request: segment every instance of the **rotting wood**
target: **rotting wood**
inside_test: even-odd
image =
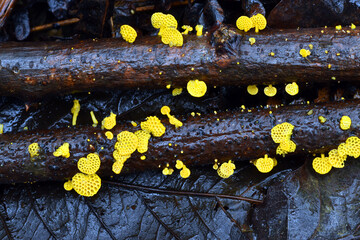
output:
[[[224,26],[208,36],[198,37],[193,35],[185,36],[183,47],[177,48],[162,44],[159,37],[138,37],[134,44],[130,44],[120,39],[110,39],[63,42],[21,43],[0,43],[0,85],[1,95],[12,95],[30,99],[38,98],[48,95],[71,93],[75,91],[84,91],[105,89],[142,87],[147,88],[165,88],[169,83],[174,87],[184,87],[188,80],[195,79],[203,80],[210,86],[222,86],[290,82],[296,81],[301,82],[315,81],[320,82],[347,81],[360,82],[360,30],[351,30],[345,27],[343,31],[336,31],[332,28],[320,29],[266,30],[256,34],[252,32],[245,34],[233,28]],[[314,45],[310,55],[306,59],[300,56],[299,52],[301,48],[309,49],[309,44]],[[257,41],[252,47],[247,39],[254,37]],[[269,56],[272,51],[275,55]],[[332,68],[327,68],[330,63]]]
[[[288,122],[295,126],[291,139],[298,145],[294,154],[328,153],[331,149],[335,148],[349,136],[360,136],[360,101],[327,103],[315,105],[301,105],[281,107],[269,109],[252,109],[251,111],[225,112],[214,114],[198,116],[179,117],[184,123],[183,127],[175,130],[173,126],[168,124],[167,119],[163,120],[167,128],[165,135],[159,138],[152,137],[149,143],[149,150],[144,154],[147,160],[140,160],[141,154],[135,152],[125,164],[122,174],[135,171],[141,171],[153,169],[162,169],[168,164],[173,168],[177,159],[181,159],[191,170],[191,166],[213,164],[216,157],[220,163],[230,159],[245,161],[258,158],[266,154],[279,160],[283,157],[275,155],[278,144],[274,143],[271,137],[271,130],[277,123]],[[109,141],[105,136],[105,131],[95,127],[76,127],[71,128],[31,132],[27,131],[21,133],[0,135],[0,183],[44,181],[62,181],[78,172],[76,164],[78,160],[91,152],[98,152],[102,162],[99,175],[103,177],[113,175],[111,170],[113,159],[112,154],[117,137]],[[54,157],[52,152],[66,141],[70,146],[71,158]],[[28,152],[28,146],[36,141],[44,151],[35,161],[31,161]],[[339,121],[342,115],[348,115],[352,120],[353,124],[351,129],[346,131],[340,130]],[[139,129],[124,123],[116,126],[112,131],[115,136],[122,130],[134,131]],[[322,125],[318,119],[319,115],[324,117],[328,120]],[[312,109],[312,115],[307,114]]]

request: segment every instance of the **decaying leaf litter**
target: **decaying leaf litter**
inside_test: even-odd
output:
[[[349,239],[356,238],[358,227],[357,195],[356,190],[358,186],[357,163],[354,159],[347,161],[345,169],[336,169],[323,176],[317,175],[311,167],[312,154],[303,156],[281,158],[271,174],[260,174],[253,165],[235,162],[237,167],[233,176],[225,180],[220,179],[210,165],[205,171],[193,168],[189,179],[183,179],[176,175],[164,176],[159,171],[116,177],[106,181],[126,183],[138,185],[178,191],[215,192],[219,194],[240,195],[255,199],[265,199],[265,203],[257,207],[245,202],[211,197],[207,198],[191,196],[187,197],[141,190],[121,187],[107,183],[94,198],[86,199],[64,191],[61,184],[52,182],[4,187],[2,196],[4,204],[1,211],[4,237],[12,238],[39,237],[65,238],[70,235],[78,237],[121,239],[132,236],[152,239],[159,235],[166,238],[185,239],[193,238],[244,239],[274,237],[279,238],[322,237],[330,239],[343,237]],[[330,101],[357,98],[357,83],[335,82],[329,86],[318,83],[307,83],[300,87],[300,95],[294,98],[287,96],[282,87],[278,87],[278,95],[270,99],[260,94],[253,97],[247,94],[246,88],[218,87],[210,90],[205,98],[196,99],[184,94],[174,98],[169,90],[135,90],[103,93],[83,93],[54,98],[37,102],[27,102],[25,108],[23,101],[7,97],[2,97],[4,113],[5,132],[22,131],[26,128],[33,130],[50,128],[55,129],[66,127],[71,123],[70,109],[74,99],[79,99],[85,112],[79,115],[78,126],[92,125],[87,112],[95,111],[99,119],[108,115],[110,110],[116,110],[121,117],[121,121],[141,121],[147,116],[158,113],[162,105],[167,105],[176,99],[177,103],[172,106],[172,114],[179,116],[183,114],[199,113],[204,116],[215,111],[237,110],[243,104],[246,108],[261,105],[297,104],[321,101],[317,96],[317,89],[326,87]],[[205,9],[201,22],[210,29],[222,22],[235,24],[222,15],[235,5],[232,1],[224,2],[209,1],[202,3],[192,3],[198,9]],[[104,20],[110,9],[101,8],[98,24],[92,24],[93,28],[102,28]],[[55,209],[64,209],[65,205],[70,211],[56,221],[51,221]],[[34,225],[20,224],[23,215],[34,219]],[[116,205],[123,206],[117,215],[106,216],[106,212],[113,211]],[[73,219],[81,220],[86,228],[73,225]],[[264,1],[262,5],[268,8],[276,4]],[[31,202],[27,209],[19,202]],[[108,202],[120,204],[98,204],[105,201],[109,195]],[[281,208],[275,206],[280,202],[287,202],[291,205],[281,204]],[[305,218],[300,210],[311,213]],[[281,1],[282,5],[291,5],[290,1]],[[56,207],[52,207],[53,199],[58,199]],[[156,6],[167,10],[170,5]],[[17,211],[15,206],[21,206],[23,211]],[[86,30],[87,24],[82,23],[82,30]],[[132,204],[125,204],[124,197]],[[109,33],[101,31],[104,37]],[[95,231],[88,231],[92,225]],[[120,233],[118,226],[124,226]],[[282,191],[283,195],[272,192]],[[348,5],[348,1],[338,1]],[[345,183],[337,188],[337,183]],[[118,17],[124,21],[124,15]],[[249,191],[243,193],[249,185]],[[299,226],[303,226],[303,231],[299,230]],[[197,228],[188,229],[189,225]],[[125,24],[120,21],[114,24]],[[239,187],[240,182],[245,187]],[[196,219],[194,224],[190,219]],[[343,25],[348,24],[345,19]],[[298,168],[305,160],[305,164]]]

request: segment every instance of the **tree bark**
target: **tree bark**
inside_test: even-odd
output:
[[[360,29],[336,31],[332,28],[320,29],[264,30],[257,34],[251,32],[245,33],[230,27],[223,26],[208,36],[198,37],[192,35],[184,36],[184,44],[182,48],[172,47],[162,44],[159,37],[138,37],[134,44],[129,44],[120,39],[108,39],[84,41],[28,43],[0,43],[0,89],[2,95],[13,95],[25,98],[32,99],[59,93],[63,94],[81,91],[144,87],[151,88],[164,88],[169,84],[175,87],[185,87],[188,80],[195,79],[203,80],[210,86],[222,86],[256,84],[273,84],[285,82],[305,82],[309,81],[328,82],[335,80],[360,81],[360,51],[359,38]],[[309,44],[314,45],[310,55],[306,59],[300,56],[299,52],[301,48],[309,49]],[[251,46],[248,39],[253,36],[257,42]],[[332,68],[327,68],[330,63]],[[272,51],[275,55],[271,56]]]
[[[359,136],[360,130],[360,101],[353,101],[312,105],[302,105],[282,107],[270,109],[256,109],[233,112],[224,112],[208,115],[183,117],[183,127],[175,130],[173,126],[168,123],[167,119],[162,120],[167,129],[165,134],[160,138],[152,137],[149,143],[149,150],[144,154],[147,160],[139,160],[142,154],[134,153],[127,161],[121,174],[152,169],[163,169],[168,163],[173,169],[177,159],[182,160],[191,170],[191,166],[213,164],[215,157],[221,163],[230,159],[245,161],[258,158],[267,154],[280,160],[282,156],[276,156],[276,149],[278,145],[274,143],[271,137],[271,129],[278,123],[289,122],[295,126],[291,139],[298,145],[294,154],[328,153],[331,149],[335,148],[349,136]],[[92,152],[98,152],[102,162],[99,172],[101,177],[113,175],[111,170],[113,159],[112,154],[116,140],[116,134],[124,130],[133,131],[139,129],[131,127],[127,124],[118,124],[112,131],[115,136],[113,140],[108,140],[105,136],[105,131],[95,127],[79,127],[31,132],[26,131],[14,134],[6,134],[0,135],[0,183],[9,183],[43,181],[60,181],[73,176],[77,171],[77,160]],[[65,142],[70,143],[70,158],[54,157],[52,152]],[[42,154],[33,161],[29,159],[28,146],[36,141],[42,149]],[[339,128],[339,120],[344,114],[352,118],[352,126],[350,130],[344,131]],[[318,119],[319,115],[324,117],[328,120],[322,125]],[[308,115],[309,110],[313,110],[312,114]]]

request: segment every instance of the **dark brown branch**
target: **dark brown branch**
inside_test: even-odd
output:
[[[220,163],[230,159],[248,161],[268,154],[273,157],[282,158],[275,155],[278,144],[274,143],[271,137],[271,128],[277,124],[287,121],[295,126],[292,139],[298,145],[294,154],[325,153],[336,147],[348,137],[354,135],[359,136],[360,110],[360,101],[353,102],[341,102],[329,104],[288,106],[271,109],[254,109],[250,112],[228,112],[192,117],[183,117],[184,126],[176,130],[168,123],[167,119],[162,119],[167,128],[166,134],[159,138],[152,137],[149,143],[149,150],[145,154],[146,160],[140,160],[141,154],[135,152],[125,165],[122,174],[137,171],[156,169],[161,171],[168,163],[173,169],[177,159],[181,159],[187,166],[213,164],[216,157]],[[69,129],[61,129],[0,135],[0,183],[44,181],[62,181],[73,176],[78,170],[76,164],[78,160],[91,152],[98,152],[102,161],[101,167],[98,173],[101,177],[113,175],[111,169],[113,161],[112,153],[116,139],[108,140],[105,136],[105,131],[95,127],[76,127]],[[69,142],[71,153],[70,158],[53,157],[53,151],[65,142]],[[43,151],[39,158],[34,161],[29,160],[28,146],[34,142],[38,142]],[[344,131],[339,128],[339,121],[342,115],[348,115],[353,121],[352,129]],[[124,130],[135,131],[139,128],[129,127],[129,123],[116,125],[112,131],[115,135]],[[318,119],[319,115],[324,117],[328,120],[322,125]],[[312,114],[308,115],[309,110],[313,110]]]
[[[245,34],[235,29],[224,26],[208,37],[185,36],[183,47],[177,48],[162,44],[159,37],[138,37],[134,44],[129,44],[120,39],[110,39],[70,42],[26,43],[6,43],[0,44],[0,89],[2,95],[14,95],[26,98],[36,98],[56,93],[70,93],[74,91],[137,87],[162,88],[169,84],[175,87],[184,87],[189,79],[200,79],[206,81],[208,85],[218,86],[289,82],[295,81],[302,82],[312,81],[325,82],[331,82],[333,77],[337,80],[360,81],[360,53],[359,36],[360,30],[352,30],[336,31],[332,28],[322,29],[280,30],[266,30],[256,34],[252,32]],[[314,46],[306,60],[298,54],[301,48],[309,49],[309,43]],[[252,47],[247,39],[254,37],[257,41]],[[269,56],[272,51],[276,56]],[[327,64],[331,64],[330,70]]]

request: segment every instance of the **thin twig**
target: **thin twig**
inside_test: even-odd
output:
[[[81,20],[78,18],[70,18],[72,19],[68,19],[55,22],[38,26],[31,28],[31,30],[29,31],[34,32],[41,31],[53,28],[56,26],[64,26],[73,24],[78,22]]]
[[[4,225],[4,229],[8,238],[10,239],[8,240],[12,240],[13,238],[9,229],[6,223],[6,221],[2,213],[0,211],[0,219],[3,225]]]
[[[264,202],[261,200],[248,198],[246,197],[229,195],[210,193],[189,192],[185,191],[170,190],[154,188],[152,187],[141,186],[137,185],[114,182],[104,180],[101,182],[119,186],[125,188],[136,189],[141,191],[159,193],[167,194],[172,195],[183,195],[187,196],[208,197],[214,197],[230,199],[246,201],[255,204],[261,204]]]

